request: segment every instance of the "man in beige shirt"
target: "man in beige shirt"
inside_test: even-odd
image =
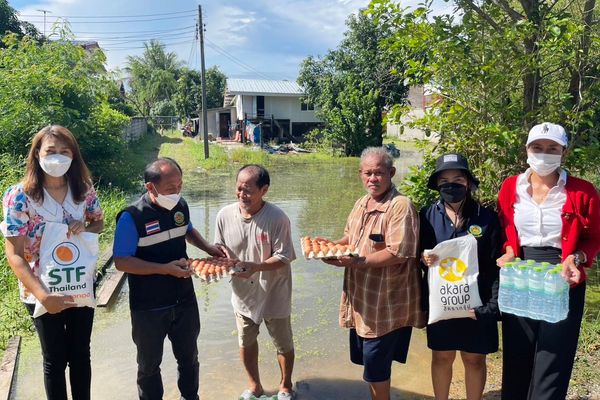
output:
[[[335,243],[356,245],[360,257],[344,257],[326,262],[332,265],[345,268],[343,289],[340,307],[340,326],[350,329],[350,361],[364,366],[363,379],[368,382],[373,400],[388,400],[390,396],[391,361],[406,362],[412,327],[425,327],[425,317],[421,307],[421,276],[417,255],[419,221],[417,212],[409,199],[399,194],[392,182],[395,170],[391,156],[382,148],[366,148],[361,155],[360,175],[367,194],[356,202],[348,218],[343,237]]]
[[[250,387],[239,397],[244,400],[262,396],[264,392],[260,379],[258,365],[258,346],[257,339],[259,327],[263,320],[277,350],[277,357],[281,372],[281,381],[277,398],[281,400],[293,399],[292,378],[291,378],[294,360],[294,347],[290,320],[292,284],[290,264],[295,258],[291,235],[290,221],[281,209],[263,199],[269,188],[270,180],[267,170],[260,165],[246,165],[239,170],[236,181],[236,194],[239,201],[221,209],[217,216],[215,242],[226,246],[230,257],[241,261],[236,266],[244,271],[237,273],[232,280],[232,303],[236,318],[241,359],[249,379]]]

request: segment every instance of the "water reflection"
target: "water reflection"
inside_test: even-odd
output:
[[[358,175],[358,159],[342,159],[334,162],[293,165],[278,163],[269,167],[273,180],[267,198],[285,211],[292,222],[292,233],[298,258],[293,265],[294,288],[292,320],[297,356],[293,382],[298,382],[298,399],[367,399],[367,387],[361,382],[362,368],[351,364],[348,359],[347,332],[337,326],[338,305],[342,281],[342,270],[328,266],[320,262],[304,260],[300,250],[300,237],[308,234],[336,238],[342,235],[346,218],[354,203],[363,192]],[[202,325],[199,342],[201,371],[201,399],[235,399],[246,387],[246,379],[239,360],[234,318],[230,302],[230,289],[226,280],[206,286],[195,280]],[[131,328],[125,287],[114,305],[107,309],[98,309],[92,339],[93,399],[136,399],[136,377],[135,350],[130,333]],[[188,174],[185,181],[184,194],[190,206],[192,223],[206,237],[213,240],[215,215],[222,207],[234,201],[234,168],[230,172],[216,175]],[[422,333],[414,332],[407,366],[394,365],[392,381],[395,388],[393,398],[430,398],[429,357]],[[15,399],[44,399],[39,345],[33,340],[25,345],[19,369]],[[264,328],[259,338],[261,356],[260,367],[264,387],[273,394],[278,385],[280,373],[267,332]],[[178,399],[175,362],[167,340],[162,368],[166,399]],[[400,173],[394,179],[397,183],[406,171],[406,166],[419,160],[404,158],[396,162]],[[200,251],[191,251],[189,256],[201,256]]]

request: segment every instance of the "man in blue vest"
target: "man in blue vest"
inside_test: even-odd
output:
[[[178,386],[182,400],[198,400],[199,370],[197,340],[200,329],[199,313],[190,271],[187,267],[186,241],[213,256],[224,256],[222,249],[207,242],[191,224],[188,205],[180,195],[182,184],[182,171],[177,162],[169,158],[160,158],[147,166],[144,172],[146,192],[140,199],[119,213],[115,234],[113,252],[116,268],[128,274],[129,296],[132,325],[132,336],[137,348],[137,360],[138,366],[137,383],[140,400],[158,400],[163,398],[163,386],[160,371],[165,337],[169,337],[178,366]]]

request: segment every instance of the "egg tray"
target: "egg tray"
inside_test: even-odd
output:
[[[202,281],[208,283],[216,282],[232,275],[236,272],[240,272],[242,270],[236,266],[234,261],[226,258],[216,257],[208,257],[210,258],[192,259],[188,259],[188,267],[194,274],[198,278]]]
[[[337,259],[344,256],[359,256],[358,251],[354,245],[346,245],[336,244],[328,240],[322,239],[317,239],[306,236],[301,239],[301,246],[305,259]]]

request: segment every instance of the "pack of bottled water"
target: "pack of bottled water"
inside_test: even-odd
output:
[[[539,263],[533,260],[522,260],[518,258],[512,262],[508,262],[500,270],[499,306],[501,312],[549,322],[557,322],[566,318],[569,310],[569,286],[566,280],[561,276],[562,264],[553,265],[546,262]]]

